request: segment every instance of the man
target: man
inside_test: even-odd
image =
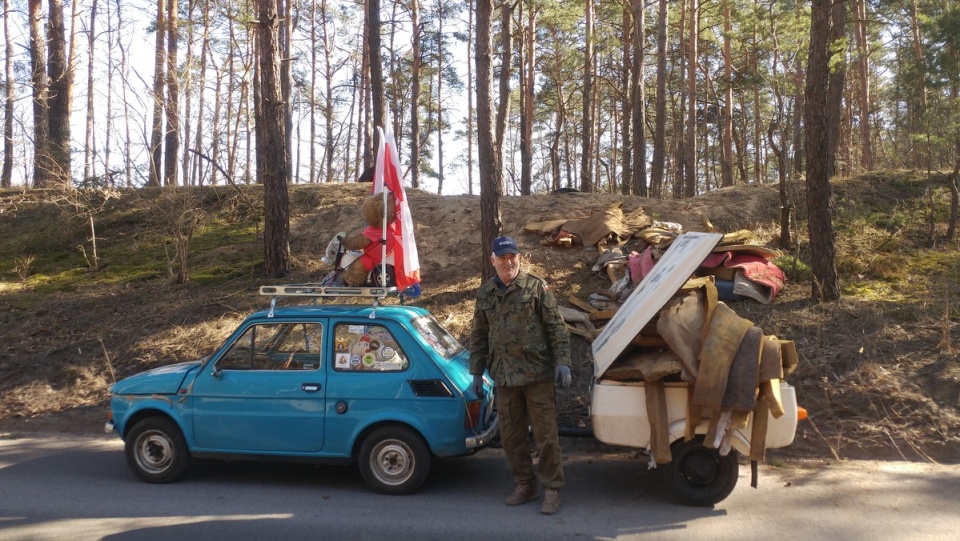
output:
[[[555,514],[560,508],[560,490],[564,483],[561,451],[556,423],[555,380],[564,388],[571,384],[569,336],[553,293],[542,279],[521,271],[522,258],[514,238],[503,236],[494,240],[490,261],[498,275],[480,286],[477,297],[471,334],[469,369],[474,376],[473,389],[478,396],[483,390],[482,374],[488,369],[495,383],[501,441],[517,486],[506,500],[506,505],[517,505],[538,499],[537,479],[545,489],[541,510],[542,514]],[[533,466],[528,431],[528,418],[539,454],[536,471]]]

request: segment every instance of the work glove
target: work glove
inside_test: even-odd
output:
[[[484,397],[483,382],[483,375],[474,375],[473,380],[470,387],[471,391],[478,397]]]
[[[555,376],[556,384],[562,388],[566,388],[570,386],[572,379],[570,369],[567,365],[557,365],[555,369]]]

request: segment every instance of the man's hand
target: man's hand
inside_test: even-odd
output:
[[[569,367],[565,365],[557,365],[555,369],[555,378],[557,385],[563,388],[569,387],[572,381],[571,373]]]
[[[470,387],[471,391],[478,397],[482,398],[484,394],[483,385],[483,375],[474,375],[473,380]]]

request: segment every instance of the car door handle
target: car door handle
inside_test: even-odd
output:
[[[322,385],[318,383],[304,383],[301,387],[304,391],[313,393],[319,391]]]

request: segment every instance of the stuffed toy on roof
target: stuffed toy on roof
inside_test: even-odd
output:
[[[377,193],[366,198],[361,207],[366,226],[361,230],[350,232],[339,232],[329,244],[323,262],[327,264],[335,263],[339,251],[345,252],[334,270],[333,282],[341,282],[351,286],[361,286],[371,284],[380,285],[380,268],[383,258],[383,243],[386,243],[387,285],[393,285],[393,255],[397,239],[396,208],[394,194],[388,193],[387,197],[386,232],[383,228],[384,218],[384,193]]]

